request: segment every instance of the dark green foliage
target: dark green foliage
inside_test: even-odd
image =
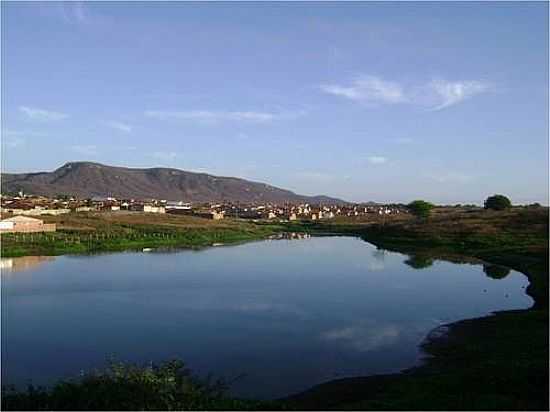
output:
[[[503,195],[499,195],[497,194],[487,198],[484,203],[484,205],[485,209],[498,210],[504,210],[510,208],[512,205],[510,199]]]
[[[505,278],[510,272],[512,270],[508,268],[503,266],[498,265],[486,264],[487,265],[483,265],[483,270],[486,275],[491,278],[496,279],[501,279]]]
[[[146,367],[116,362],[110,362],[109,366],[104,370],[88,374],[77,380],[59,382],[49,389],[29,387],[25,392],[18,392],[13,389],[2,388],[2,410],[195,410],[218,409],[254,409],[260,406],[261,402],[243,401],[229,398],[225,395],[227,386],[221,381],[202,380],[191,375],[182,362],[176,360]]]
[[[412,214],[420,218],[427,218],[430,214],[431,209],[433,209],[434,205],[428,202],[421,200],[415,200],[407,205],[407,207]]]
[[[420,255],[412,254],[408,259],[403,262],[414,269],[423,269],[429,267],[433,265],[434,259],[428,255]]]

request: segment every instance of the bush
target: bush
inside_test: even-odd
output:
[[[19,392],[12,388],[2,388],[2,410],[191,410],[224,409],[256,409],[260,405],[251,405],[252,401],[237,400],[225,396],[227,386],[221,381],[201,380],[191,375],[182,362],[176,360],[144,367],[112,361],[105,370],[88,374],[75,381],[60,381],[49,390],[29,386],[26,391]]]
[[[510,199],[503,195],[499,195],[497,194],[487,198],[484,203],[484,208],[486,209],[497,210],[504,210],[511,207],[512,205]]]
[[[428,202],[421,200],[415,200],[407,205],[407,207],[412,214],[418,217],[423,218],[427,218],[429,215],[431,210],[434,206],[434,205]]]

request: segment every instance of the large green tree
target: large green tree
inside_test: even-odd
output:
[[[485,200],[484,205],[485,209],[498,210],[504,210],[511,207],[512,206],[511,202],[509,198],[503,195],[498,194],[494,194],[496,195],[490,196]]]
[[[423,200],[415,200],[407,205],[407,207],[412,214],[420,218],[425,218],[429,217],[431,210],[432,208],[433,210],[434,205],[430,203]]]

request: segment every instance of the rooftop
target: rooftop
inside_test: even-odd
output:
[[[42,222],[42,220],[25,216],[21,216],[20,215],[9,218],[1,220],[4,222],[33,222],[35,223]]]

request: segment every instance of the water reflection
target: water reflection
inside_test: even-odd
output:
[[[379,271],[383,271],[385,267],[385,262],[386,250],[377,248],[371,253],[372,259],[368,259],[367,263],[367,267],[369,271],[373,271],[374,272]]]
[[[408,259],[403,262],[414,269],[424,269],[429,267],[433,265],[435,259],[431,256],[422,254],[412,254],[414,255],[410,255]]]
[[[491,264],[484,264],[483,266],[483,270],[486,275],[491,278],[496,279],[502,279],[509,275],[510,271],[512,270],[508,268],[503,266]]]
[[[386,323],[386,324],[374,321],[364,321],[359,324],[331,330],[321,333],[321,339],[329,342],[343,345],[359,352],[368,352],[397,343],[400,337],[402,327],[398,324]]]
[[[439,324],[485,315],[495,310],[527,308],[532,302],[523,289],[528,283],[526,277],[514,271],[497,281],[486,276],[481,263],[452,257],[458,262],[475,264],[457,265],[435,257],[402,254],[379,249],[357,238],[343,237],[306,237],[290,234],[280,238],[292,240],[254,242],[232,247],[224,247],[174,253],[125,253],[84,256],[39,257],[16,260],[43,264],[4,263],[8,267],[26,267],[25,276],[2,277],[2,380],[8,384],[47,383],[101,366],[109,354],[116,354],[119,359],[141,363],[179,358],[197,373],[226,377],[246,374],[231,387],[234,395],[267,398],[287,395],[333,378],[394,372],[413,365],[421,356],[418,346],[433,328]]]
[[[25,257],[3,258],[0,259],[0,265],[1,273],[8,275],[13,272],[27,271],[28,270],[33,269],[48,262],[52,262],[56,258],[53,256],[23,256]]]
[[[307,233],[297,232],[282,232],[284,233],[280,233],[273,235],[269,236],[269,239],[275,240],[276,239],[299,240],[310,239],[311,235]]]

